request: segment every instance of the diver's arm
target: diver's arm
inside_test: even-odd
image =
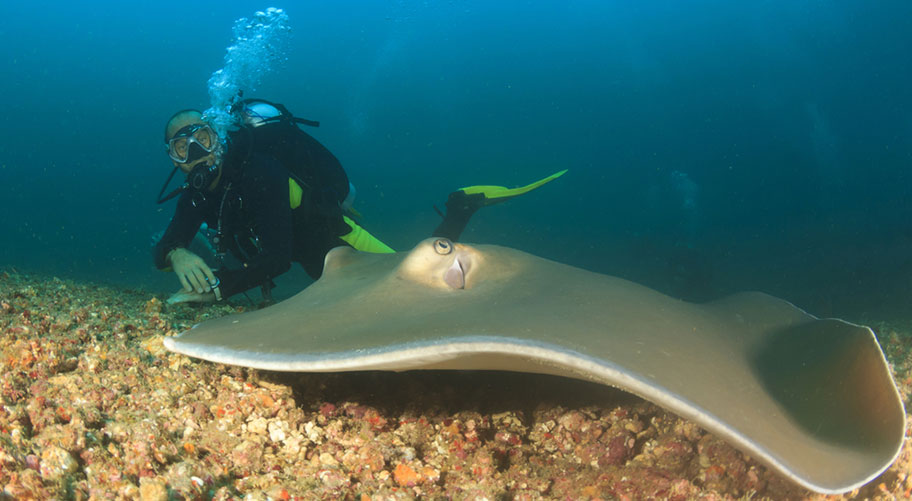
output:
[[[161,270],[175,272],[181,284],[183,292],[192,292],[203,293],[211,291],[211,284],[216,284],[216,278],[212,271],[202,258],[187,249],[197,232],[204,218],[201,209],[193,206],[188,196],[182,196],[178,202],[175,214],[161,239],[155,247],[154,256],[156,267]]]
[[[245,189],[243,195],[246,206],[253,216],[253,229],[256,234],[260,251],[257,255],[244,262],[240,269],[228,270],[220,270],[216,272],[222,297],[227,297],[260,285],[289,270],[292,256],[293,233],[292,216],[289,202],[287,174],[283,167],[270,157],[262,157],[255,165],[249,165],[246,171],[255,173],[244,176],[243,185]]]
[[[177,248],[188,248],[203,221],[203,216],[200,211],[193,207],[189,196],[185,195],[179,199],[174,215],[162,237],[155,246],[153,253],[156,268],[165,271],[170,271],[171,263],[168,258],[170,253]]]
[[[168,253],[166,259],[170,262],[171,266],[178,278],[185,292],[196,292],[201,294],[205,292],[209,292],[213,286],[217,286],[218,280],[206,262],[198,255],[182,247],[178,247]]]

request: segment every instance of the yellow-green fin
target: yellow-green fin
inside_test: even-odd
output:
[[[365,230],[347,216],[343,216],[343,220],[353,229],[348,233],[340,238],[357,250],[366,252],[377,253],[394,253],[395,251]]]
[[[298,183],[291,178],[288,179],[289,189],[289,200],[291,209],[295,209],[300,206],[303,194],[303,190]]]
[[[541,186],[561,176],[567,172],[567,168],[551,175],[525,186],[514,188],[508,188],[500,186],[481,185],[465,187],[459,189],[469,195],[480,193],[484,195],[486,200],[486,205],[494,204],[505,201],[510,198],[524,194]]]

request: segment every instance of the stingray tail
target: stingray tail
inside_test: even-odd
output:
[[[504,202],[512,198],[529,192],[565,174],[568,169],[564,169],[551,175],[522,187],[512,188],[490,185],[479,185],[460,188],[450,194],[446,203],[446,213],[441,212],[436,206],[434,208],[444,219],[434,232],[432,236],[448,238],[456,242],[470,219],[479,208]]]

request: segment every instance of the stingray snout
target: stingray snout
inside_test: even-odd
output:
[[[468,262],[463,262],[460,255],[457,255],[454,259],[452,264],[446,271],[444,275],[444,281],[451,287],[455,289],[465,289],[465,277],[468,267]]]
[[[437,254],[442,255],[448,255],[455,253],[452,264],[445,270],[443,278],[445,283],[452,288],[457,289],[464,289],[466,282],[466,274],[469,268],[469,257],[466,252],[457,250],[455,245],[452,241],[442,238],[434,241],[434,249]]]

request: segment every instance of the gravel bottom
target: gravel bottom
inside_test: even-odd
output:
[[[912,490],[912,458],[907,447],[890,470],[862,488],[842,496],[822,496],[803,490],[688,421],[629,394],[599,385],[556,377],[483,371],[386,373],[287,374],[245,369],[198,361],[165,351],[161,340],[203,320],[244,310],[238,305],[170,307],[149,293],[8,272],[0,277],[0,499],[282,500],[317,499],[391,500],[395,499],[520,500],[557,499],[908,499]],[[906,402],[912,385],[912,325],[875,324]]]

